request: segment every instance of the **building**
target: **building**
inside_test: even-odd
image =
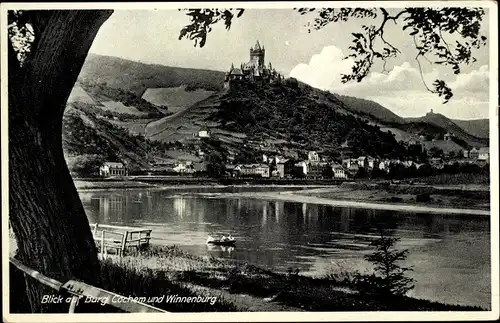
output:
[[[277,170],[276,168],[279,177],[282,178],[288,177],[292,177],[294,172],[294,162],[291,160],[284,160],[277,163]]]
[[[465,158],[469,158],[469,151],[467,150],[463,150],[463,157]]]
[[[298,171],[296,172],[305,176],[306,175],[307,175],[308,170],[308,166],[306,162],[304,161],[300,161],[302,162],[295,163],[294,166],[294,171]]]
[[[360,158],[359,156],[357,160],[358,162],[358,166],[360,167],[364,167],[362,168],[368,169],[369,165],[369,161],[367,157],[365,156],[360,156]]]
[[[198,137],[203,138],[210,138],[210,131],[208,130],[200,130],[198,133]]]
[[[307,164],[307,172],[306,176],[309,178],[316,179],[323,178],[323,176],[325,169],[328,164],[323,162],[311,162]]]
[[[99,175],[103,177],[120,176],[128,176],[128,171],[124,164],[120,162],[105,162],[100,166],[99,171]]]
[[[489,161],[489,147],[483,147],[478,150],[478,160],[485,161]]]
[[[240,172],[240,176],[247,177],[258,177],[269,178],[270,176],[270,169],[268,165],[264,164],[249,164],[245,165],[242,165],[238,167]]]
[[[249,62],[241,64],[239,68],[235,68],[233,63],[230,69],[225,75],[224,87],[229,89],[232,84],[240,82],[268,83],[274,80],[281,80],[282,76],[273,68],[271,62],[267,67],[265,64],[265,48],[257,41],[255,46],[250,48],[250,58]]]
[[[469,152],[469,158],[473,159],[477,159],[479,156],[479,150],[474,147],[475,148],[472,148]]]
[[[311,162],[319,162],[320,160],[320,158],[317,152],[315,151],[309,151],[308,154],[308,161]]]
[[[451,133],[447,132],[444,136],[444,140],[447,141],[453,140],[454,135]]]
[[[195,172],[195,170],[192,164],[190,163],[180,163],[172,169],[177,173],[186,174],[191,174]]]
[[[349,177],[347,170],[342,165],[338,164],[334,164],[333,166],[332,164],[332,170],[334,174],[334,178],[337,179],[348,179],[348,175]]]

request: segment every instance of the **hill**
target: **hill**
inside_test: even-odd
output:
[[[458,140],[465,142],[469,146],[478,147],[489,146],[489,139],[481,138],[475,136],[470,134],[451,120],[443,115],[438,113],[433,113],[431,112],[420,118],[406,118],[407,122],[412,123],[426,123],[433,126],[441,128],[446,131],[453,134]]]
[[[97,112],[91,110],[92,107],[80,102],[75,102],[68,106],[63,117],[63,127],[62,131],[63,141],[63,147],[70,170],[77,173],[94,173],[97,169],[99,164],[105,161],[123,161],[127,163],[132,170],[140,168],[147,167],[146,156],[148,145],[142,136],[132,136],[125,130],[112,124],[104,118],[98,116]]]
[[[337,95],[337,97],[347,105],[352,110],[357,112],[361,115],[366,115],[384,124],[387,123],[405,123],[405,119],[397,115],[390,110],[375,102],[374,101],[358,98],[342,95]]]
[[[184,85],[191,89],[203,89],[211,91],[216,91],[223,88],[224,72],[208,70],[172,67],[154,64],[146,64],[120,58],[93,54],[89,54],[83,66],[79,77],[79,81],[85,83],[96,83],[103,84],[111,88],[122,90],[126,92],[132,92],[141,98],[147,88],[161,88],[178,87]]]
[[[279,152],[295,150],[304,153],[309,150],[328,151],[338,155],[338,149],[343,142],[349,141],[356,153],[377,156],[387,156],[400,147],[393,136],[380,130],[377,126],[368,124],[333,94],[316,89],[288,78],[282,83],[274,83],[268,86],[258,86],[251,84],[243,84],[231,87],[229,91],[221,91],[180,113],[149,124],[147,128],[147,138],[165,142],[182,141],[189,142],[199,129],[208,128],[228,150],[236,151],[245,150]]]
[[[479,138],[489,138],[490,134],[489,127],[489,119],[484,119],[464,120],[452,119],[452,121],[463,129],[470,134]]]

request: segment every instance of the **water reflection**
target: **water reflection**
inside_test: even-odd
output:
[[[444,216],[436,214],[417,214],[388,211],[333,207],[303,203],[234,198],[212,198],[189,195],[190,191],[114,190],[112,191],[80,192],[90,222],[148,226],[153,228],[153,242],[164,244],[175,244],[200,254],[212,253],[216,256],[226,257],[253,262],[258,265],[276,268],[287,268],[292,264],[307,272],[313,268],[317,258],[324,257],[351,255],[353,250],[358,251],[368,250],[370,241],[374,238],[381,227],[402,237],[402,243],[411,243],[433,241],[459,233],[476,232],[489,233],[489,220],[484,218],[469,218],[462,216]],[[214,232],[224,234],[230,233],[238,239],[236,249],[229,252],[220,249],[212,250],[205,248],[205,241],[208,234]],[[203,189],[206,193],[211,190]]]

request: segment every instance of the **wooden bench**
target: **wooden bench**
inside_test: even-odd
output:
[[[145,229],[134,227],[117,226],[107,225],[101,225],[96,223],[90,225],[93,226],[93,232],[94,240],[100,245],[102,255],[107,254],[108,249],[114,250],[120,257],[123,256],[127,248],[134,248],[138,249],[149,246],[152,229]],[[98,229],[102,229],[99,232]]]

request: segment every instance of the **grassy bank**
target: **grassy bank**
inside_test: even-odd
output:
[[[105,277],[102,285],[122,294],[141,296],[147,295],[154,296],[159,294],[172,293],[180,295],[190,295],[195,291],[205,290],[211,291],[211,295],[217,295],[218,301],[216,306],[194,306],[168,307],[172,311],[244,311],[249,310],[249,298],[254,310],[265,311],[287,310],[326,311],[372,311],[376,310],[399,311],[475,311],[484,309],[476,307],[452,305],[407,297],[394,297],[386,299],[358,294],[352,285],[353,273],[338,271],[322,277],[306,277],[292,270],[287,273],[277,273],[248,264],[213,258],[193,256],[175,247],[151,246],[149,250],[143,251],[127,256],[122,259],[114,258],[102,261]]]

